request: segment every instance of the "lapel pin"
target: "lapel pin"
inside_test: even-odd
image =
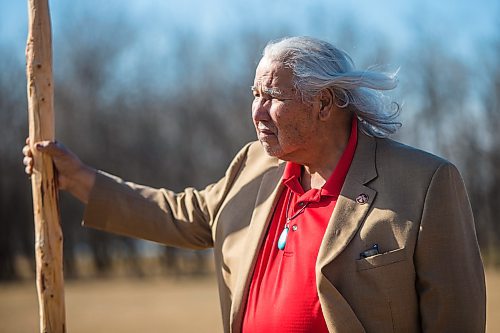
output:
[[[363,193],[357,196],[356,201],[359,204],[364,204],[368,202],[369,196],[367,194]]]

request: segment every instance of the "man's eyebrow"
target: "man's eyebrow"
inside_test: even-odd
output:
[[[272,96],[279,96],[283,95],[283,92],[278,88],[261,87],[263,92]]]
[[[268,94],[272,96],[279,96],[283,95],[283,92],[278,88],[276,88],[262,87],[261,90],[263,93]],[[252,92],[258,92],[259,90],[257,86],[252,86],[254,85],[250,86]]]
[[[284,93],[279,88],[273,87],[261,87],[260,90],[261,92],[270,96],[274,98],[277,98],[281,100],[291,100],[294,98],[285,98]],[[259,87],[255,86],[250,86],[252,93],[259,93]]]

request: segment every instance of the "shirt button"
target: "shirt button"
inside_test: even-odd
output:
[[[299,204],[298,202],[298,206],[302,207],[303,206],[306,204],[304,202],[300,202]]]
[[[297,231],[298,227],[297,225],[293,225],[292,228],[293,231]]]

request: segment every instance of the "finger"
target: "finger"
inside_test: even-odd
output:
[[[23,155],[31,157],[32,156],[32,152],[30,147],[28,146],[30,145],[27,145],[23,147],[22,151]]]
[[[28,166],[32,167],[34,165],[34,161],[33,158],[29,157],[25,157],[23,160],[23,164],[26,166]]]
[[[44,151],[46,151],[48,146],[54,142],[47,140],[43,141],[40,141],[35,143],[34,146],[37,150]]]
[[[32,173],[32,167],[30,166],[26,166],[25,169],[25,173],[29,175],[30,177]]]
[[[29,145],[30,140],[28,136],[25,141],[26,144]]]
[[[33,164],[33,159],[29,157],[27,157],[27,156],[23,158],[23,164],[26,166],[32,166]]]
[[[54,141],[40,141],[35,144],[35,148],[39,151],[46,153],[47,153],[52,156],[59,156],[64,155],[64,148],[58,143]]]

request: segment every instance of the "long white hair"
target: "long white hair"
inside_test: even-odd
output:
[[[383,73],[371,69],[365,70],[356,70],[351,57],[345,52],[324,41],[310,37],[289,37],[279,40],[269,42],[263,52],[263,58],[281,62],[293,71],[295,88],[301,93],[303,99],[307,99],[318,93],[325,88],[330,88],[335,95],[337,107],[351,109],[360,121],[361,128],[366,134],[377,137],[385,137],[394,133],[402,124],[395,119],[399,116],[400,107],[398,103],[390,101],[382,91],[394,89],[398,85],[397,72],[391,73]]]

